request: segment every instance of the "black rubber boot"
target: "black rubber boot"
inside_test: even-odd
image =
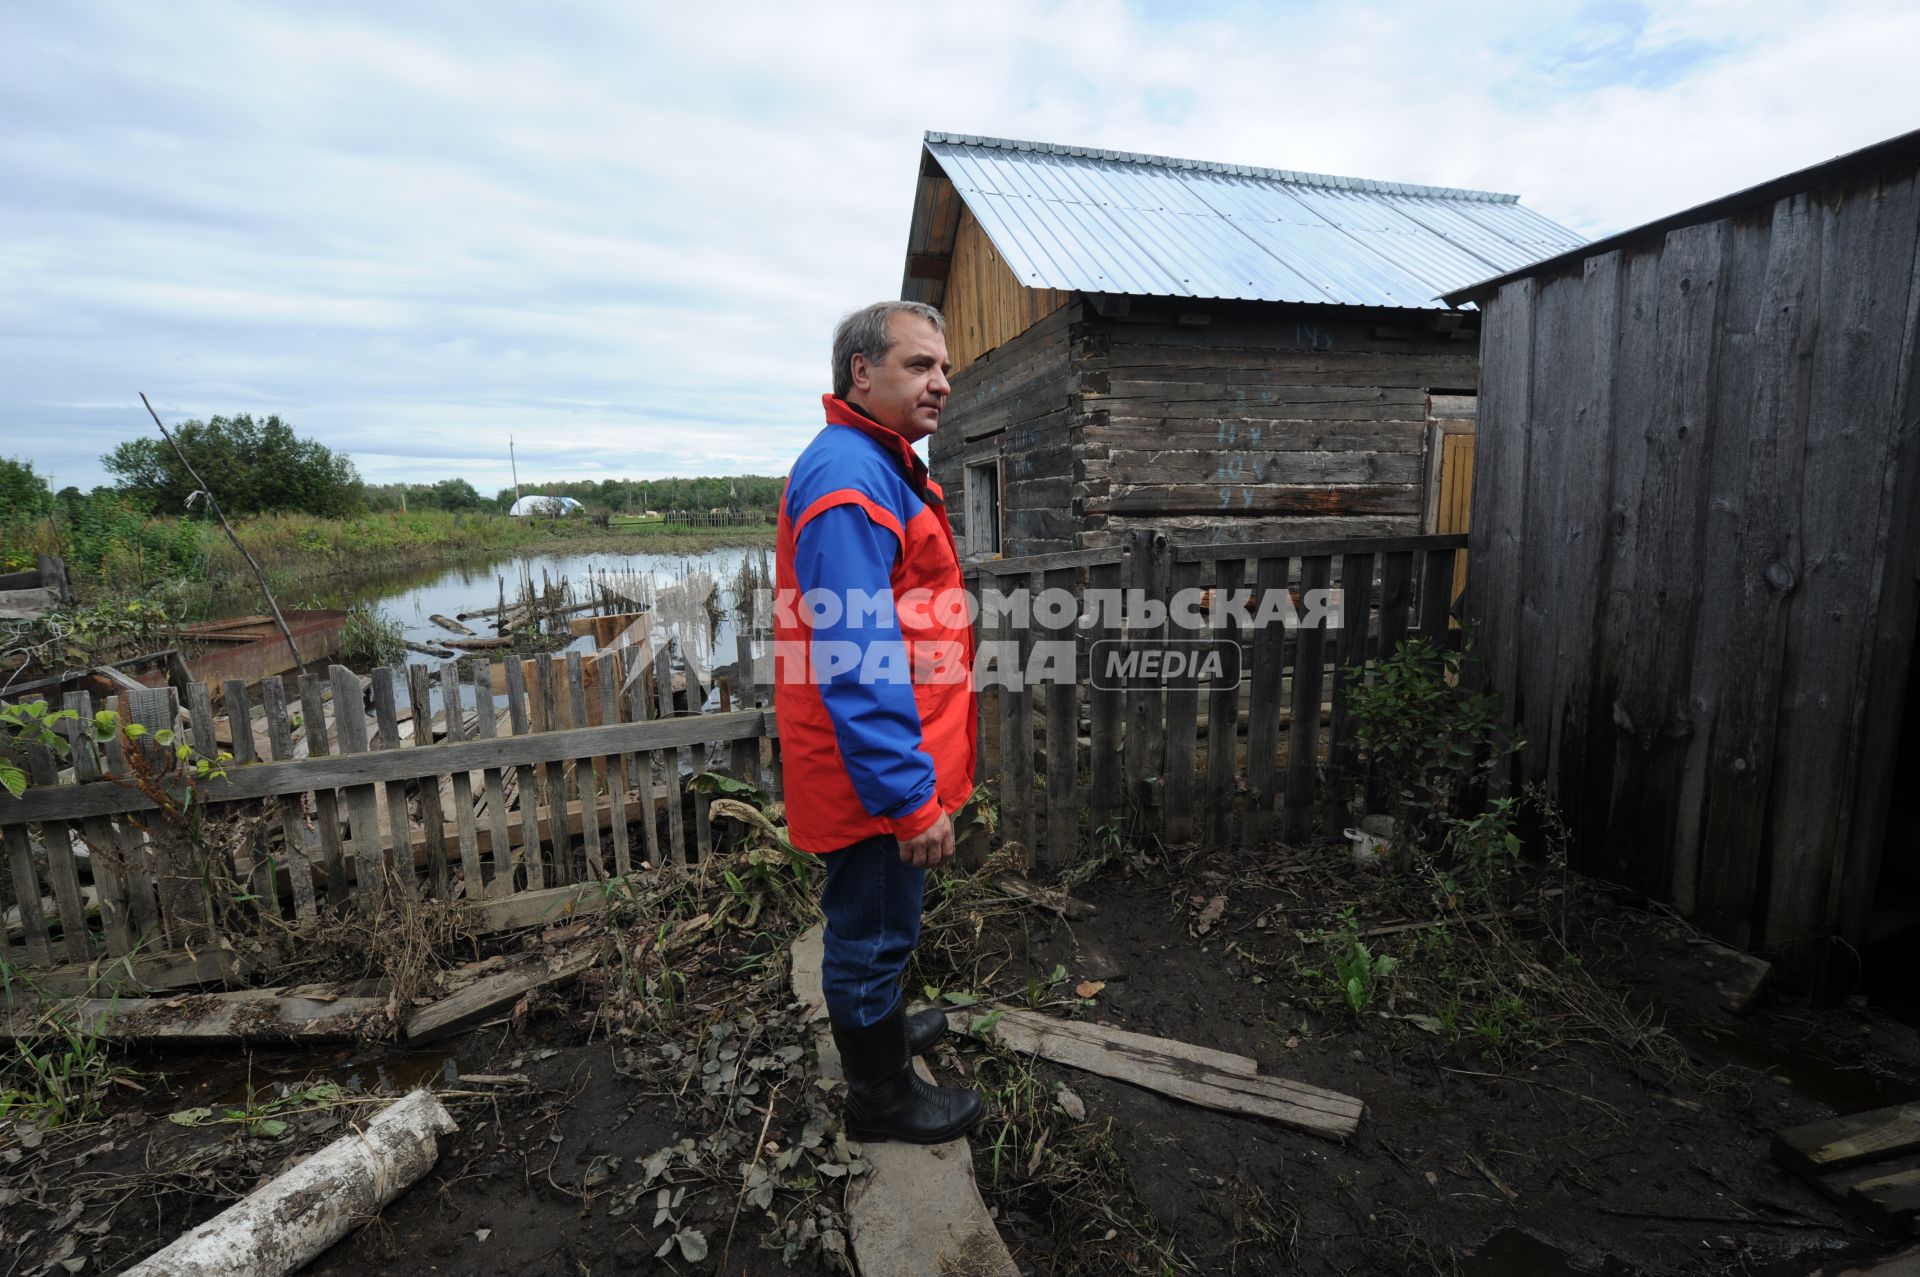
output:
[[[939,1144],[962,1136],[979,1122],[985,1111],[980,1096],[969,1090],[937,1087],[923,1080],[914,1069],[908,1045],[904,999],[884,1020],[865,1028],[833,1023],[832,1031],[849,1085],[847,1134],[862,1140],[897,1140],[919,1144]]]
[[[917,1056],[924,1054],[941,1039],[948,1027],[945,1013],[935,1008],[912,1013],[906,1016],[906,1036],[909,1055]]]

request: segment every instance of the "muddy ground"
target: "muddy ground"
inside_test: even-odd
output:
[[[1777,994],[1736,1019],[1661,945],[1679,926],[1661,913],[1573,878],[1533,874],[1501,891],[1506,918],[1472,923],[1420,886],[1349,866],[1335,849],[1267,849],[1229,857],[1114,854],[1068,885],[1098,912],[1077,921],[1001,898],[970,877],[937,882],[913,991],[955,1005],[1002,1000],[1244,1053],[1268,1071],[1362,1097],[1369,1108],[1358,1137],[1344,1145],[1170,1100],[1128,1085],[962,1043],[935,1063],[988,1088],[995,1112],[973,1139],[977,1180],[1017,1261],[1030,1273],[1357,1274],[1766,1274],[1793,1277],[1894,1246],[1773,1165],[1767,1141],[1780,1126],[1920,1097],[1920,1038],[1864,1004],[1823,1009]],[[651,966],[641,951],[663,919],[615,915],[606,962],[584,979],[429,1052],[379,1046],[131,1055],[100,1119],[39,1130],[16,1120],[0,1130],[0,1273],[115,1272],[343,1132],[382,1094],[424,1083],[440,1087],[460,1124],[430,1174],[308,1270],[316,1273],[611,1274],[747,1272],[846,1272],[845,1191],[866,1165],[841,1137],[788,989],[785,945],[808,919],[799,892],[770,889],[748,920]],[[1357,1012],[1335,976],[1357,933],[1371,955],[1399,958]],[[696,892],[670,907],[697,919]]]

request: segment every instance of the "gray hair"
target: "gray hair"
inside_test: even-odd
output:
[[[895,314],[913,315],[929,321],[943,336],[946,331],[944,317],[938,309],[925,303],[899,300],[876,302],[845,316],[835,328],[832,346],[833,394],[844,399],[852,390],[852,359],[855,354],[864,355],[871,364],[883,361],[893,345],[890,322]]]

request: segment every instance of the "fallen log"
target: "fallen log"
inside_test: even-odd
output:
[[[403,646],[408,650],[437,659],[453,659],[457,656],[456,652],[448,648],[416,642],[409,640],[403,640]]]
[[[496,637],[492,638],[445,638],[437,641],[444,647],[467,651],[480,651],[506,649],[514,645],[515,640],[509,637]]]
[[[180,1043],[341,1041],[354,1039],[388,1005],[385,996],[344,996],[338,991],[317,985],[295,989],[192,995],[170,998],[84,998],[58,1007],[61,1018],[93,1036],[109,1040]],[[30,1039],[44,1032],[43,1016],[24,1010],[0,1023],[0,1039]]]
[[[1250,1058],[1098,1024],[1070,1021],[1025,1010],[984,1006],[948,1014],[950,1029],[994,1040],[1007,1049],[1134,1084],[1185,1101],[1221,1111],[1265,1118],[1323,1138],[1343,1140],[1355,1134],[1365,1106],[1359,1099],[1286,1079],[1260,1075]]]
[[[123,1277],[279,1277],[299,1270],[418,1180],[438,1160],[438,1138],[459,1128],[432,1092],[418,1089],[392,1104],[359,1130],[347,1134],[144,1261],[124,1271]]]
[[[428,618],[430,622],[454,634],[466,637],[474,637],[477,632],[453,619],[442,614],[430,614]]]

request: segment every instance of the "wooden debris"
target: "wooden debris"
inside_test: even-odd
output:
[[[430,614],[428,618],[431,623],[451,633],[465,637],[476,637],[476,632],[460,622],[441,614]]]
[[[1004,895],[1028,901],[1071,920],[1080,921],[1099,913],[1098,906],[1079,900],[1060,891],[1041,887],[1018,875],[1000,874],[994,879],[994,887]]]
[[[473,651],[505,649],[513,646],[515,640],[509,637],[494,637],[490,638],[448,638],[437,640],[441,646],[458,650]]]
[[[124,1277],[276,1277],[299,1270],[418,1180],[438,1159],[438,1138],[459,1128],[431,1091],[417,1090],[393,1103],[359,1130],[353,1130],[143,1262],[126,1270]]]
[[[1830,1119],[1779,1131],[1773,1137],[1772,1150],[1775,1160],[1886,1231],[1920,1233],[1920,1103],[1911,1103]]]
[[[884,1141],[862,1143],[862,1155],[873,1168],[848,1186],[847,1203],[852,1247],[861,1271],[901,1277],[1016,1277],[1019,1271],[990,1218],[974,1180],[970,1142],[960,1138],[942,1145],[926,1146]],[[828,1027],[821,987],[823,926],[816,925],[793,943],[791,989],[819,1023],[817,1036],[822,1076],[839,1079],[843,1073]],[[931,1081],[925,1062],[916,1059],[916,1068]]]
[[[1365,1105],[1357,1098],[1281,1078],[1260,1075],[1251,1058],[1102,1025],[1064,1020],[1038,1013],[984,1005],[948,1015],[949,1024],[956,1032],[971,1033],[974,1025],[991,1020],[991,1028],[982,1029],[1007,1048],[1147,1088],[1168,1096],[1225,1112],[1262,1117],[1323,1138],[1343,1140],[1356,1133]]]
[[[420,643],[409,640],[403,640],[403,646],[408,650],[437,659],[453,659],[457,654],[451,649],[438,646]],[[409,707],[409,716],[412,708]]]
[[[578,976],[598,959],[597,945],[568,954],[525,962],[504,972],[477,980],[457,993],[414,1012],[404,1024],[405,1037],[410,1044],[419,1045],[449,1037],[484,1022],[535,990]]]
[[[58,1005],[62,1018],[99,1037],[112,1040],[181,1043],[238,1042],[309,1042],[350,1040],[360,1035],[388,1004],[385,996],[347,996],[321,985],[295,989],[193,994],[169,998],[85,998]],[[44,1030],[39,1018],[30,1008],[0,1022],[0,1038],[29,1038]]]

